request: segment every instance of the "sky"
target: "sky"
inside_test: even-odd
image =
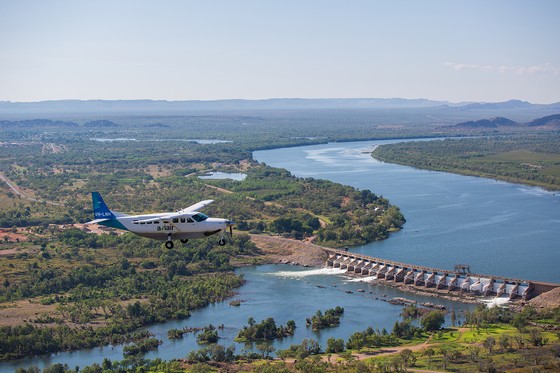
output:
[[[455,102],[497,102],[516,99],[542,104],[560,102],[560,1],[478,0],[461,1],[441,0],[386,1],[364,0],[176,0],[149,1],[141,0],[17,0],[0,0],[0,101],[27,102],[66,99],[106,99],[202,100],[290,98],[422,98]]]

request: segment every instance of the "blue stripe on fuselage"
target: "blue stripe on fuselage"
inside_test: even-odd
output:
[[[107,220],[97,223],[100,225],[102,225],[108,227],[115,228],[123,230],[128,230],[120,221],[115,218]]]

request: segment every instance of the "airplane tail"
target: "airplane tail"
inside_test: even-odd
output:
[[[92,192],[92,199],[94,214],[94,219],[98,220],[99,219],[114,219],[115,217],[114,213],[109,209],[103,200],[99,192]]]

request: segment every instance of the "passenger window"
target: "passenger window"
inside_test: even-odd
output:
[[[185,223],[186,219],[185,221],[185,218],[182,218],[180,219],[181,223]]]
[[[160,224],[160,221],[154,221],[154,224]]]
[[[187,221],[189,223],[194,223],[194,221],[190,218],[188,218]]]
[[[147,224],[152,224],[151,220],[150,222],[147,222]]]
[[[171,221],[174,223],[178,223],[179,221],[179,219],[177,218],[175,218]]]
[[[144,222],[140,222],[141,225],[144,225],[146,223]]]

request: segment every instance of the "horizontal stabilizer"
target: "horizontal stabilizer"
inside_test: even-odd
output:
[[[96,219],[92,221],[90,221],[85,223],[86,225],[93,224],[97,224],[107,221],[112,220],[110,219]]]

